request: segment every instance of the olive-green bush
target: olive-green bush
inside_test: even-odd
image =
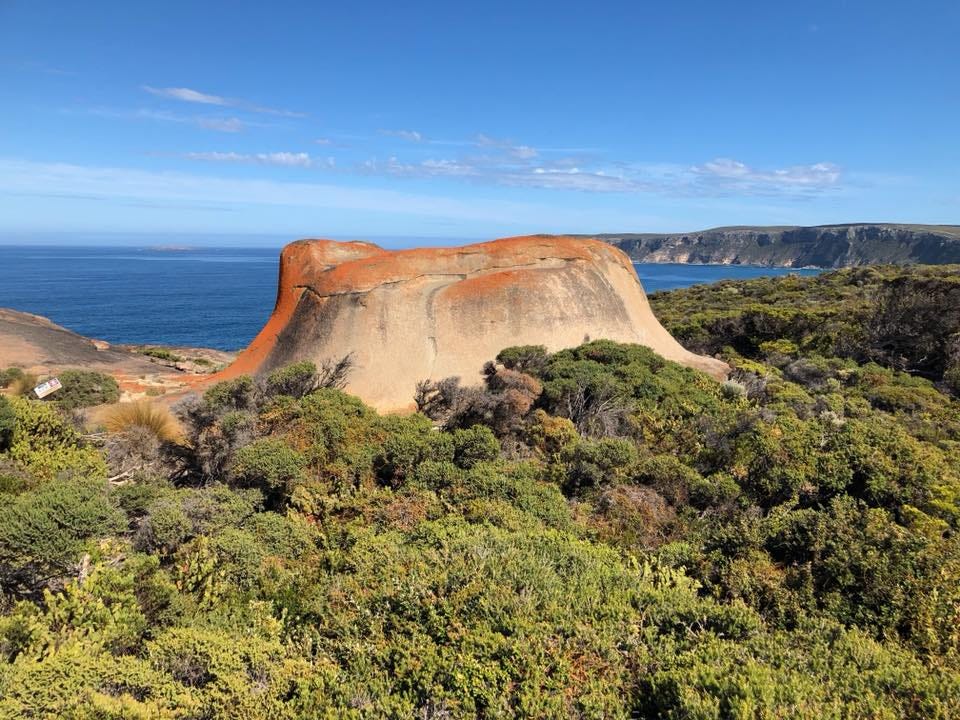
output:
[[[60,415],[56,404],[10,397],[0,470],[0,717],[151,718],[855,718],[955,718],[960,714],[960,405],[943,382],[880,352],[856,350],[880,335],[870,298],[900,271],[862,268],[833,275],[728,283],[653,297],[667,324],[686,341],[730,361],[735,390],[640,347],[600,341],[552,354],[539,347],[507,348],[486,369],[482,389],[435,382],[434,410],[451,398],[465,403],[436,417],[379,415],[357,399],[329,387],[311,388],[306,365],[278,371],[271,380],[240,378],[213,387],[177,409],[186,436],[151,471],[106,482],[102,452]],[[905,285],[911,308],[952,287],[935,269],[903,269],[907,278],[939,277],[935,288]],[[932,353],[941,348],[937,334],[913,328]],[[910,321],[896,306],[884,308],[889,323]]]
[[[111,376],[100,372],[85,370],[65,370],[58,375],[62,388],[48,397],[51,402],[55,402],[61,407],[68,410],[118,402],[120,395],[119,387],[115,379]]]

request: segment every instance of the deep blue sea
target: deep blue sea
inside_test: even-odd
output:
[[[80,334],[117,343],[199,346],[233,351],[248,344],[269,317],[276,295],[279,248],[213,248],[170,250],[106,247],[0,246],[0,306],[42,315]],[[636,264],[637,272],[647,292],[731,279],[749,278],[790,273],[814,274],[818,271],[736,266],[704,266],[677,264]]]

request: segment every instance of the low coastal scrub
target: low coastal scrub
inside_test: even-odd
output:
[[[146,347],[137,350],[137,352],[143,355],[161,360],[175,363],[182,362],[184,358],[168,349],[155,347]]]
[[[508,348],[486,365],[482,387],[464,387],[455,379],[419,385],[417,415],[384,417],[340,389],[350,364],[294,365],[259,380],[243,377],[220,384],[174,408],[182,437],[140,405],[102,439],[82,437],[54,404],[14,397],[0,401],[0,717],[747,718],[948,718],[960,716],[960,408],[949,384],[951,339],[927,344],[945,360],[919,363],[888,342],[844,339],[875,337],[877,306],[861,299],[901,277],[887,269],[717,285],[653,297],[661,315],[691,346],[721,353],[735,368],[724,385],[640,347],[600,341],[552,354],[539,347]],[[936,270],[898,270],[904,278],[939,278]],[[905,333],[910,320],[888,307]]]
[[[59,373],[58,378],[62,387],[44,400],[55,403],[64,410],[72,410],[117,402],[120,397],[119,385],[112,376],[100,372],[75,369],[68,369]],[[40,383],[39,377],[15,367],[0,371],[0,387],[5,388],[7,395],[35,397],[32,390]]]
[[[118,384],[112,376],[95,371],[77,370],[67,370],[60,373],[58,377],[63,387],[54,394],[50,396],[50,400],[57,403],[62,409],[69,410],[113,403],[117,402],[121,396]]]

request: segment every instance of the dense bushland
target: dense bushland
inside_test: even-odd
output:
[[[508,348],[486,366],[483,387],[465,388],[455,379],[419,386],[415,416],[382,416],[336,388],[345,376],[300,363],[261,380],[240,377],[176,407],[182,432],[142,408],[115,420],[105,440],[81,434],[52,403],[0,397],[0,717],[174,718],[395,717],[951,718],[960,715],[960,406],[949,390],[951,338],[928,340],[928,360],[943,348],[943,365],[909,358],[910,344],[875,339],[923,334],[896,301],[910,278],[952,282],[933,271],[856,270],[816,278],[734,283],[653,296],[659,313],[689,343],[721,353],[735,368],[723,385],[641,348],[600,341],[551,355],[537,347]]]

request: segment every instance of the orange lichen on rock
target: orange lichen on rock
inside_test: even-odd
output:
[[[410,408],[417,381],[459,375],[466,384],[479,381],[482,364],[510,345],[540,344],[552,351],[600,338],[647,345],[665,357],[723,378],[729,368],[721,361],[689,353],[672,338],[653,316],[635,271],[625,253],[603,242],[565,237],[535,236],[508,238],[468,246],[388,251],[368,243],[302,239],[282,250],[277,303],[268,323],[235,362],[212,379],[263,373],[294,361],[309,359],[319,363],[352,354],[355,364],[346,389],[381,410],[404,410]]]
[[[281,253],[277,299],[271,316],[266,324],[246,349],[229,368],[233,375],[256,373],[275,345],[280,334],[286,326],[310,280],[319,276],[341,263],[386,252],[374,244],[362,242],[340,242],[322,239],[296,241],[286,246]]]

